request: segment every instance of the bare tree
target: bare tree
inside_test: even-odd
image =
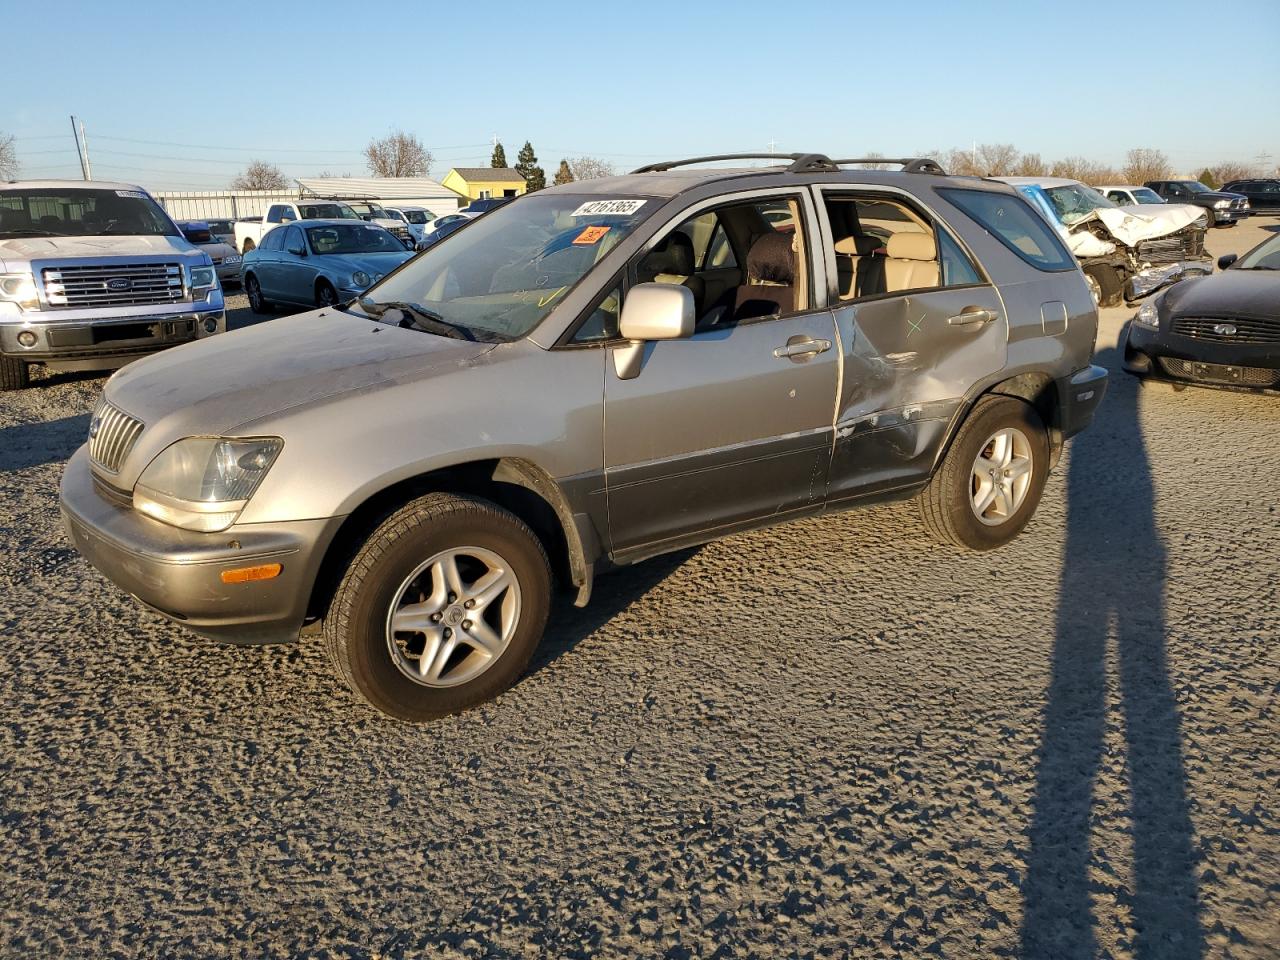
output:
[[[11,135],[0,134],[0,179],[13,179],[17,177],[19,166],[16,153],[15,138]]]
[[[885,155],[877,151],[869,151],[865,155],[871,162],[857,165],[859,169],[880,170],[885,170],[890,169],[892,165],[886,162],[880,162]]]
[[[1115,182],[1119,177],[1116,171],[1108,166],[1077,155],[1054,161],[1049,172],[1053,176],[1076,180],[1093,185]]]
[[[947,152],[942,162],[944,168],[949,174],[967,176],[979,176],[983,175],[976,156],[976,150],[972,150],[956,148]]]
[[[288,187],[289,181],[283,172],[276,166],[265,161],[254,160],[231,182],[231,189],[236,190],[282,190]]]
[[[1020,157],[1014,169],[1014,176],[1041,177],[1048,175],[1049,168],[1038,153],[1027,153]]]
[[[587,180],[611,176],[615,175],[615,167],[606,161],[590,156],[583,156],[569,159],[568,163],[576,180]]]
[[[1011,144],[980,144],[977,149],[977,163],[983,176],[989,176],[996,177],[1013,175],[1019,160],[1019,151]]]
[[[1161,151],[1151,148],[1135,148],[1128,151],[1125,165],[1121,173],[1125,183],[1142,184],[1149,181],[1167,179],[1173,173],[1169,158]]]
[[[413,135],[395,129],[386,137],[371,141],[366,147],[364,153],[370,172],[376,177],[423,177],[428,176],[433,159],[431,152]]]
[[[1224,184],[1235,180],[1251,178],[1258,175],[1258,168],[1253,164],[1236,161],[1221,161],[1211,167],[1213,173],[1219,184]]]

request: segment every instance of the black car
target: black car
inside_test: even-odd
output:
[[[472,200],[469,205],[463,208],[460,212],[477,214],[487,212],[495,208],[511,201],[514,197],[494,197]]]
[[[1280,393],[1280,235],[1274,235],[1241,257],[1230,255],[1219,258],[1220,274],[1184,280],[1143,304],[1128,324],[1124,336],[1124,368],[1134,375],[1173,382],[1175,386],[1197,385]]]
[[[1280,178],[1254,178],[1245,180],[1236,180],[1225,183],[1222,190],[1240,194],[1246,197],[1253,212],[1280,213]]]
[[[1143,184],[1168,202],[1196,205],[1208,210],[1208,227],[1233,225],[1240,220],[1248,217],[1251,213],[1247,198],[1241,194],[1213,190],[1196,180],[1157,180]]]

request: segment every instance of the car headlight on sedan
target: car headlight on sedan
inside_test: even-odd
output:
[[[20,307],[34,307],[38,305],[38,297],[32,274],[28,273],[16,273],[0,274],[0,300],[17,303]]]
[[[355,271],[352,276],[352,288],[362,290],[376,282],[382,278],[382,274],[370,274],[364,271]]]
[[[162,522],[188,530],[210,532],[225,530],[235,521],[271,467],[283,446],[281,438],[238,439],[193,437],[175,442],[159,454],[144,470],[134,489],[133,503],[136,510]]]
[[[1144,302],[1140,305],[1134,318],[1134,322],[1140,325],[1153,329],[1159,329],[1159,314],[1157,300],[1149,300]]]

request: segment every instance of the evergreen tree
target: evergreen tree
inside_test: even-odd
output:
[[[496,168],[507,168],[507,162],[503,145],[500,142],[495,144],[491,160],[491,167]]]
[[[519,152],[516,165],[514,169],[523,176],[527,184],[526,192],[531,193],[546,187],[545,172],[538,164],[538,160],[530,141],[526,142]]]
[[[1200,182],[1211,189],[1216,190],[1218,185],[1212,170],[1205,168],[1198,178]]]
[[[574,182],[574,175],[567,161],[562,158],[554,178],[553,183],[557,185]]]

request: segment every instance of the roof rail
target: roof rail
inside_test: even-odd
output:
[[[902,166],[902,172],[946,176],[945,172],[939,163],[929,158],[897,158],[869,157],[863,158],[842,159],[831,161],[834,166],[880,163],[897,164]]]
[[[653,172],[663,172],[676,167],[729,160],[750,159],[771,159],[777,161],[794,161],[812,156],[811,154],[744,153],[703,156],[681,160],[667,161],[646,165],[630,172],[634,174]]]

